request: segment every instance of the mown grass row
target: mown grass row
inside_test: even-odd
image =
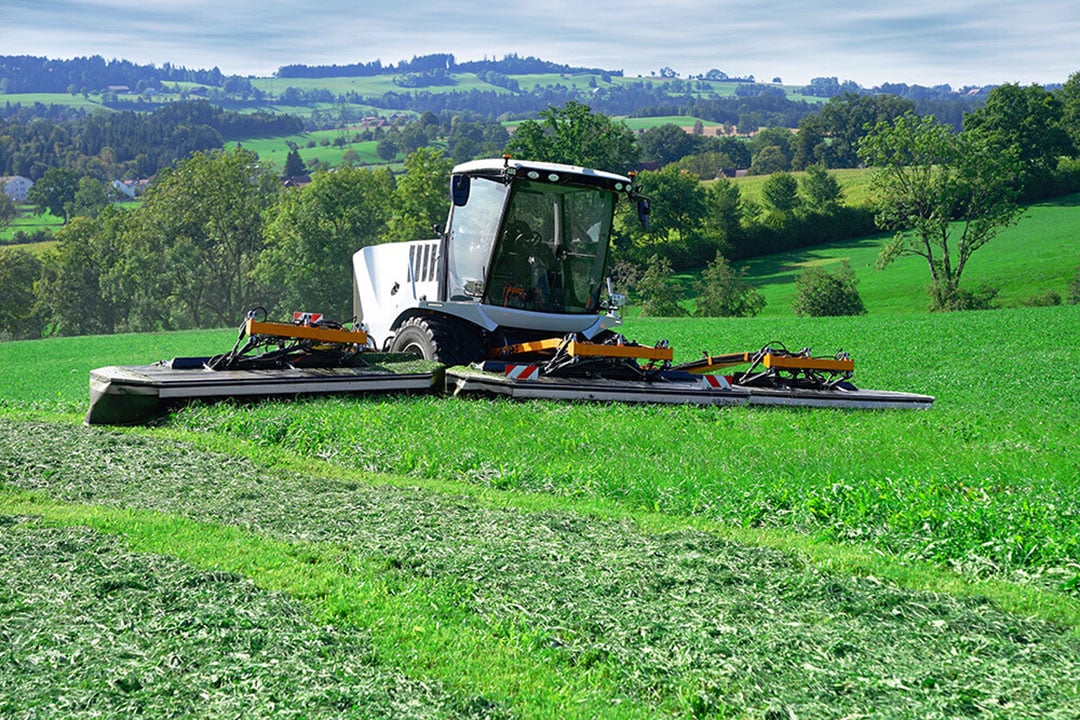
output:
[[[790,554],[736,544],[655,516],[647,533],[629,519],[563,510],[515,509],[512,493],[497,493],[510,502],[363,480],[364,474],[342,469],[340,479],[257,467],[237,457],[209,453],[165,439],[70,426],[0,420],[0,517],[5,517],[5,550],[18,560],[2,572],[27,573],[0,592],[0,610],[19,621],[5,627],[11,664],[41,664],[41,673],[12,675],[0,684],[0,707],[57,717],[55,698],[80,701],[84,714],[132,707],[149,713],[169,702],[182,714],[198,692],[207,707],[277,716],[594,717],[685,717],[882,715],[911,718],[1005,711],[1017,716],[1066,717],[1080,694],[1077,637],[1051,625],[1000,612],[982,599],[906,591],[879,579],[824,572]],[[304,603],[311,620],[300,618],[278,592]],[[268,609],[297,627],[280,638],[282,622],[263,619]],[[76,610],[74,617],[56,612],[57,602]],[[70,534],[79,525],[105,535]],[[247,577],[270,596],[244,588]],[[31,572],[52,565],[62,572]]]

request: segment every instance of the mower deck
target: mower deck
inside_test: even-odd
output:
[[[517,399],[541,399],[579,401],[713,405],[736,405],[868,409],[930,409],[934,401],[934,397],[911,393],[857,389],[849,384],[841,384],[828,389],[742,386],[713,376],[702,375],[694,376],[683,372],[657,373],[648,380],[612,380],[599,378],[550,377],[528,372],[520,373],[464,367],[446,369],[446,389],[455,395],[477,395],[506,396]]]
[[[435,363],[425,363],[410,357],[402,364],[400,356],[382,356],[383,363],[376,356],[363,366],[265,369],[213,370],[205,367],[205,358],[184,358],[150,365],[100,368],[90,372],[90,406],[85,418],[86,424],[135,424],[147,421],[173,404],[194,399],[244,398],[249,399],[349,393],[429,392],[439,382],[442,366]],[[400,367],[395,369],[395,359]]]

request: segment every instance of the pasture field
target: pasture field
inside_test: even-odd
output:
[[[632,130],[639,131],[668,124],[672,124],[682,127],[691,127],[701,119],[687,116],[658,116],[656,117],[649,117],[637,118],[629,117],[620,119],[622,123]],[[720,123],[708,121],[701,121],[704,127],[716,127],[722,124]]]
[[[754,350],[769,341],[853,353],[859,386],[924,392],[938,397],[930,412],[883,412],[522,403],[423,396],[346,398],[180,407],[152,428],[82,428],[90,368],[224,351],[236,337],[234,329],[0,343],[0,618],[0,664],[34,670],[0,676],[0,716],[77,717],[199,713],[293,717],[956,717],[1071,717],[1080,697],[1080,451],[1074,432],[1080,402],[1080,306],[1016,308],[974,313],[925,315],[920,265],[870,270],[881,237],[752,261],[750,269],[772,306],[753,319],[628,318],[625,333],[645,343],[668,339],[686,361],[701,351]],[[1018,300],[1066,283],[1076,267],[1075,196],[1032,207],[1023,222],[982,250],[971,265],[969,281],[1003,279],[1002,298]],[[855,266],[868,316],[801,320],[790,315],[790,285],[798,266],[842,260]]]
[[[844,193],[843,202],[847,205],[856,206],[869,204],[871,200],[870,181],[873,170],[868,168],[859,169],[831,169],[827,172],[836,178]],[[748,175],[730,180],[738,185],[742,198],[761,204],[763,195],[763,187],[770,175]],[[793,171],[789,173],[799,180],[806,175],[806,171]],[[704,184],[712,184],[714,180],[706,180]]]
[[[327,130],[323,131],[313,131],[296,135],[267,138],[250,138],[236,143],[244,148],[258,153],[260,160],[271,162],[279,172],[284,170],[287,155],[289,151],[288,142],[296,142],[301,157],[307,165],[317,160],[337,166],[342,165],[344,152],[351,148],[358,154],[361,163],[372,165],[387,165],[376,153],[377,141],[350,142],[344,145],[335,145],[331,143],[343,134],[340,130]],[[344,133],[350,138],[357,131],[353,129],[347,129]],[[316,143],[316,147],[306,147],[311,140]],[[329,144],[322,144],[323,140]]]
[[[10,242],[16,233],[21,231],[29,234],[41,229],[54,230],[62,226],[62,220],[48,212],[38,215],[31,206],[25,205],[18,206],[19,213],[10,224],[0,229],[0,243]]]
[[[1028,206],[1019,223],[1007,229],[972,256],[964,272],[962,287],[974,290],[985,284],[999,289],[995,302],[1002,306],[1019,306],[1053,292],[1063,299],[1080,263],[1080,246],[1075,238],[1080,196],[1074,194]],[[889,236],[883,234],[752,259],[739,264],[747,269],[747,279],[765,295],[767,302],[762,314],[765,318],[790,316],[795,295],[795,279],[806,266],[819,265],[831,268],[844,260],[850,264],[858,280],[857,288],[869,313],[905,314],[925,312],[929,306],[929,271],[923,258],[903,257],[882,271],[874,268],[880,249]],[[693,277],[685,276],[683,280],[689,298]]]
[[[770,340],[854,353],[859,385],[934,393],[938,404],[924,413],[612,406],[418,397],[381,397],[188,406],[155,426],[128,430],[80,427],[89,368],[219,350],[232,344],[233,330],[17,342],[0,346],[0,531],[5,553],[0,609],[6,619],[4,661],[37,669],[0,680],[0,708],[9,715],[66,717],[164,706],[283,716],[488,717],[739,717],[934,716],[1067,717],[1080,699],[1080,456],[1073,427],[1079,411],[1080,306],[960,314],[819,319],[633,319],[625,331],[642,342],[668,338],[686,360],[701,350],[753,349]]]

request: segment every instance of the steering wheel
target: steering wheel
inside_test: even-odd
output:
[[[507,228],[507,233],[515,242],[519,242],[523,245],[534,245],[540,243],[542,239],[541,235],[537,232],[532,230],[526,222],[518,220],[509,224]]]

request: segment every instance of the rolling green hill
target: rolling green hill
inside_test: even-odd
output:
[[[964,273],[962,284],[971,290],[985,284],[999,289],[998,302],[1004,306],[1016,306],[1053,292],[1064,298],[1069,284],[1080,264],[1080,247],[1077,243],[1075,229],[1080,218],[1080,195],[1072,195],[1030,206],[1018,224],[1009,228],[973,255]],[[929,304],[926,289],[929,283],[929,272],[922,258],[904,257],[884,270],[876,270],[873,265],[887,236],[879,235],[749,260],[745,263],[750,281],[764,293],[768,303],[763,314],[767,316],[789,316],[795,291],[794,281],[801,269],[810,265],[829,266],[846,260],[853,268],[859,281],[857,288],[869,313],[907,314],[925,312]]]

